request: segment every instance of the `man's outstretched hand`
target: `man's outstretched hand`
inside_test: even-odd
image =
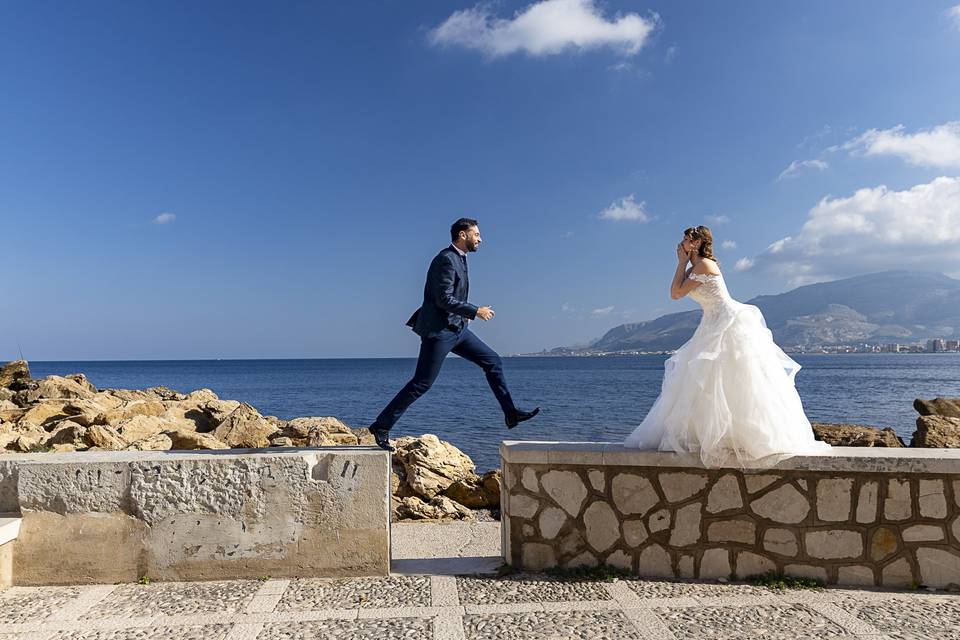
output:
[[[477,311],[476,317],[482,320],[487,321],[493,318],[495,314],[491,307],[483,306],[485,307],[480,307]]]

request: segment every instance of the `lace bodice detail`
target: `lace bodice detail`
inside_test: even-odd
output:
[[[702,284],[694,289],[689,294],[704,310],[705,314],[714,313],[733,305],[734,303],[727,290],[722,275],[689,273],[687,277]]]

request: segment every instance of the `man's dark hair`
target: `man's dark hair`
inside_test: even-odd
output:
[[[451,241],[456,242],[461,231],[466,231],[473,227],[478,226],[478,222],[476,220],[469,218],[459,218],[451,227]]]

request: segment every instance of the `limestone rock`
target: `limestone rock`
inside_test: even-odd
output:
[[[151,437],[136,441],[127,448],[127,449],[145,451],[154,451],[169,450],[173,448],[173,443],[171,437],[165,433],[159,433]]]
[[[882,429],[863,425],[845,424],[813,423],[813,430],[816,438],[833,446],[893,447],[905,447],[904,443],[890,427]]]
[[[916,428],[911,443],[911,447],[946,448],[960,448],[960,418],[935,415],[919,416],[916,422]]]
[[[187,395],[183,401],[163,401],[166,408],[162,416],[170,421],[190,420],[193,424],[192,429],[202,433],[212,432],[228,415],[237,409],[240,405],[239,401],[229,400],[210,399],[203,393],[192,398]]]
[[[898,538],[895,530],[889,527],[881,527],[873,531],[870,542],[870,558],[875,562],[879,562],[895,554],[899,548]]]
[[[702,509],[703,504],[696,502],[677,509],[673,527],[669,541],[671,547],[679,547],[694,544],[700,540],[701,533],[700,529]]]
[[[948,398],[938,397],[931,400],[915,399],[913,406],[921,416],[932,415],[936,415],[956,418],[960,418],[960,398]]]
[[[45,441],[45,445],[51,447],[58,445],[71,444],[75,450],[88,447],[87,434],[87,428],[75,422],[69,420],[65,420],[57,424],[55,429]]]
[[[763,550],[784,556],[793,557],[797,555],[799,548],[796,536],[793,532],[787,529],[771,528],[764,531],[763,544]]]
[[[180,450],[215,450],[230,449],[229,445],[220,441],[212,435],[207,433],[200,433],[190,430],[189,429],[171,429],[163,432],[171,439],[171,449]]]
[[[123,420],[116,425],[115,429],[124,440],[129,443],[133,443],[151,438],[160,434],[171,427],[163,418],[156,416],[147,416],[139,415]]]
[[[68,417],[65,408],[66,402],[61,400],[51,400],[34,403],[22,413],[17,421],[21,428],[30,428],[25,425],[41,426],[50,422],[54,422]]]
[[[750,495],[756,493],[775,482],[779,479],[779,476],[774,475],[762,474],[758,475],[754,474],[745,474],[745,480],[747,491]]]
[[[32,402],[42,399],[76,399],[89,398],[96,394],[96,390],[88,382],[86,385],[69,378],[52,375],[38,382],[37,388],[28,393],[27,399]]]
[[[244,402],[239,407],[229,414],[216,428],[213,432],[213,436],[233,448],[265,448],[270,446],[269,437],[277,431],[276,427],[259,414],[255,408]]]
[[[714,514],[730,509],[741,508],[743,504],[740,486],[735,475],[731,474],[727,474],[722,477],[714,484],[709,493],[706,508],[709,513]]]
[[[736,564],[736,575],[741,579],[745,579],[752,576],[765,574],[776,569],[775,563],[768,558],[751,552],[744,551],[738,554]]]
[[[789,564],[784,567],[784,575],[800,578],[808,578],[818,580],[822,582],[826,582],[827,578],[826,568],[817,566],[798,564]]]
[[[669,509],[661,509],[651,514],[648,520],[648,528],[651,534],[668,529],[670,527],[671,519],[671,515]]]
[[[163,402],[155,399],[153,400],[138,400],[122,402],[120,405],[102,412],[96,419],[96,423],[110,425],[116,427],[123,421],[136,416],[161,416],[167,409]]]
[[[549,545],[538,543],[523,543],[521,550],[521,557],[522,567],[527,570],[538,571],[547,568],[556,566],[556,561],[553,548]]]
[[[790,524],[797,524],[805,519],[811,508],[806,497],[790,484],[786,484],[751,502],[751,508],[757,515],[776,522]]]
[[[960,588],[960,554],[939,548],[918,548],[916,552],[916,557],[919,568],[921,580],[924,586],[938,588]]]
[[[431,433],[418,438],[402,438],[395,441],[396,451],[394,456],[403,466],[406,474],[407,484],[417,495],[428,500],[444,492],[453,484],[474,474],[475,464],[468,456],[448,442],[441,440]]]
[[[397,519],[426,520],[469,520],[473,518],[472,512],[468,509],[443,496],[436,496],[427,503],[415,496],[402,498],[395,512]]]
[[[334,417],[299,417],[284,423],[277,435],[281,437],[290,437],[296,446],[312,447],[333,446],[354,446],[360,444],[360,437],[346,424]]]
[[[842,566],[838,568],[837,585],[861,586],[876,586],[876,579],[873,571],[869,566]]]
[[[652,544],[644,549],[639,556],[639,573],[643,576],[673,578],[674,574],[669,553],[660,544]]]
[[[940,541],[945,539],[945,532],[941,527],[933,525],[917,524],[906,528],[902,532],[902,537],[905,542],[919,542],[923,541],[934,542]]]
[[[531,467],[524,467],[521,476],[521,483],[523,487],[532,493],[539,493],[539,482],[535,470]]]
[[[572,517],[578,517],[587,496],[587,489],[579,475],[571,471],[562,471],[550,470],[541,477],[541,486],[551,498]]]
[[[610,548],[619,538],[619,523],[616,515],[611,507],[606,502],[596,501],[588,506],[583,515],[586,533],[586,538],[589,545],[598,552],[603,552]]]
[[[915,586],[913,574],[909,561],[905,558],[898,558],[898,559],[884,566],[881,573],[882,575],[881,581],[883,586],[888,587],[910,587]]]
[[[936,479],[932,480],[924,479],[919,480],[919,503],[920,515],[925,518],[942,519],[947,518],[947,505],[944,484],[942,480]]]
[[[877,517],[878,493],[878,483],[875,481],[868,481],[863,484],[860,489],[856,512],[856,521],[862,524],[866,524],[875,522]]]
[[[708,579],[727,578],[731,576],[732,572],[729,555],[729,551],[725,549],[707,549],[703,554],[700,562],[699,579]]]
[[[164,386],[156,386],[145,389],[145,391],[152,394],[161,400],[170,401],[181,401],[187,399],[187,395],[176,391]]]
[[[498,508],[500,503],[500,470],[488,472],[482,476],[471,475],[452,484],[443,494],[453,500],[472,509],[493,508]]]
[[[584,551],[576,556],[564,562],[563,567],[568,568],[595,567],[599,565],[599,562],[595,556],[588,551]]]
[[[630,555],[621,550],[617,550],[609,555],[604,561],[604,565],[626,570],[628,571],[632,569],[632,559]]]
[[[820,520],[836,522],[845,521],[849,518],[852,504],[852,497],[853,479],[847,478],[825,478],[818,481],[816,487],[816,495],[817,515]]]
[[[910,491],[910,484],[909,480],[888,479],[887,494],[884,503],[884,515],[886,519],[896,521],[909,519],[912,514],[912,501]]]
[[[861,557],[864,551],[863,538],[861,533],[856,531],[836,529],[837,530],[807,532],[805,536],[805,546],[808,555],[815,558],[826,559],[853,559]]]
[[[630,474],[622,473],[613,478],[612,487],[612,495],[615,507],[623,514],[628,515],[638,514],[643,516],[654,506],[661,501],[652,484],[647,478]]]
[[[509,503],[509,515],[512,517],[524,518],[529,519],[534,517],[540,507],[539,501],[529,496],[522,494],[515,494],[510,496]]]
[[[744,519],[724,519],[712,522],[709,526],[707,533],[707,540],[710,542],[732,542],[752,545],[756,545],[756,527],[753,521]]]
[[[707,485],[708,480],[706,476],[701,474],[684,472],[677,473],[663,473],[659,474],[658,479],[667,501],[672,503],[681,502],[700,493]]]
[[[83,373],[76,373],[64,376],[65,379],[74,381],[80,386],[92,394],[97,394],[98,390],[86,377]]]
[[[540,515],[538,522],[540,534],[543,538],[549,540],[556,537],[568,519],[566,513],[561,509],[554,507],[546,507]]]
[[[93,425],[87,429],[86,436],[87,442],[92,446],[107,450],[123,450],[129,445],[119,434],[116,430],[107,425]]]
[[[28,363],[24,360],[16,360],[7,363],[0,367],[0,387],[9,387],[16,382],[31,379]]]
[[[634,548],[638,547],[646,541],[648,537],[648,532],[642,520],[628,520],[623,522],[622,527],[624,540],[628,547]]]

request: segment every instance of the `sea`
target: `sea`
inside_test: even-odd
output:
[[[505,373],[516,403],[523,409],[542,408],[540,416],[509,431],[480,369],[462,360],[450,357],[432,389],[408,410],[392,431],[393,437],[431,433],[457,446],[474,459],[479,472],[500,466],[498,450],[501,440],[620,441],[641,421],[659,393],[666,355],[601,357],[504,357]],[[83,372],[98,388],[143,388],[162,385],[183,392],[209,387],[222,398],[239,400],[255,406],[262,414],[288,419],[300,416],[334,416],[354,427],[366,427],[413,373],[416,359],[325,359],[257,360],[30,362],[33,377]],[[808,416],[812,421],[853,423],[892,428],[908,443],[915,427],[914,398],[960,397],[960,353],[938,354],[844,354],[792,356],[803,366],[795,381]]]

